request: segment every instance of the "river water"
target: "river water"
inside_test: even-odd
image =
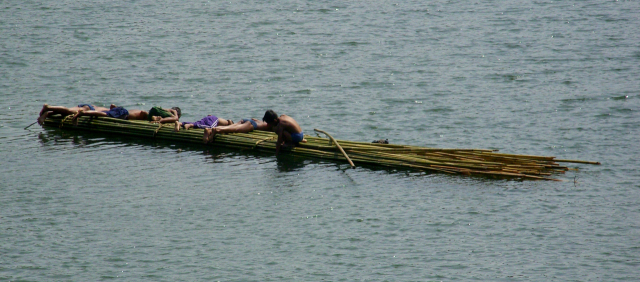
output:
[[[640,18],[638,1],[398,1],[116,1],[0,1],[0,281],[616,281],[632,281],[640,278],[640,145]],[[498,180],[363,167],[349,169],[347,164],[295,157],[80,132],[35,126],[23,129],[35,120],[43,104],[71,106],[84,103],[146,109],[152,106],[181,107],[184,120],[197,120],[209,113],[235,120],[261,116],[268,108],[294,117],[308,135],[317,127],[340,139],[363,141],[388,138],[391,143],[450,148],[487,148],[509,153],[555,156],[564,159],[599,161],[602,165],[570,165],[579,169],[555,176],[563,182]]]

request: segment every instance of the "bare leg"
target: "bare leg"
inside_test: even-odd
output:
[[[234,121],[225,119],[219,118],[218,118],[218,126],[228,126],[233,124],[233,122]]]
[[[215,128],[205,128],[204,130],[203,139],[203,143],[206,144],[213,140],[213,138],[216,134],[217,133]]]
[[[53,112],[55,114],[60,114],[64,116],[77,114],[78,110],[85,110],[84,108],[80,107],[74,107],[68,108],[61,106],[48,106],[47,104],[47,111]]]
[[[37,120],[37,121],[39,125],[43,125],[44,123],[44,122],[50,113],[51,112],[45,111]]]
[[[74,126],[77,126],[77,121],[80,116],[89,116],[104,117],[108,117],[107,113],[98,111],[90,111],[92,110],[86,111],[81,109],[73,116],[72,121]]]
[[[203,143],[206,144],[207,144],[209,139],[208,137],[211,132],[211,129],[210,128],[206,128],[204,129],[203,138]]]
[[[295,143],[293,141],[290,133],[285,131],[284,133],[283,131],[283,138],[285,142],[284,146],[291,146],[291,147],[295,146]],[[299,142],[302,143],[306,143],[307,141],[307,140],[303,138],[303,140]]]
[[[73,107],[69,108],[61,106],[51,106],[47,104],[44,104],[42,109],[41,110],[39,119],[38,117],[38,122],[41,126],[42,125],[47,117],[52,114],[59,114],[63,116],[74,115],[76,115],[79,111],[83,110],[88,111],[90,107],[84,106],[86,107]]]
[[[282,135],[283,137],[284,145],[291,144],[293,144],[292,138],[290,133],[286,131],[284,131]]]
[[[79,115],[80,117],[83,113],[83,110],[79,110],[73,117],[72,120],[72,124],[75,126],[79,125],[78,124],[78,120],[77,122]]]
[[[52,114],[59,114],[63,116],[67,116],[69,115],[76,114],[78,110],[84,109],[80,107],[65,108],[67,107],[59,106],[49,106],[48,104],[44,104],[42,109],[41,110],[40,115],[38,119],[38,124],[42,125],[47,117]]]
[[[244,123],[238,123],[227,126],[216,127],[216,133],[247,133],[253,131],[253,126],[250,122],[246,122]]]
[[[45,113],[49,111],[48,107],[50,106],[48,104],[44,104],[39,114],[39,116],[41,116],[45,114]]]

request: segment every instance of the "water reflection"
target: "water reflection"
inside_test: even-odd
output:
[[[287,154],[281,154],[276,157],[276,162],[278,171],[283,172],[290,172],[299,170],[303,169],[308,162],[308,159],[298,156]]]
[[[148,139],[129,136],[111,135],[107,137],[102,133],[78,131],[70,131],[53,128],[47,128],[37,136],[42,147],[52,148],[53,146],[70,145],[73,147],[99,147],[103,148],[126,147],[134,146],[141,150],[152,150],[164,153],[187,153],[204,156],[203,160],[207,163],[221,163],[240,160],[264,160],[257,163],[260,165],[276,160],[276,167],[279,172],[289,172],[303,169],[309,163],[308,158],[304,158],[287,154],[282,154],[276,157],[273,153],[247,149],[233,149],[221,147],[215,147],[192,143],[175,143],[171,141]]]
[[[79,146],[84,146],[91,143],[96,141],[90,139],[84,138],[80,135],[71,132],[67,132],[57,129],[58,130],[46,131],[42,132],[38,134],[38,138],[40,145],[44,147],[48,147],[48,149],[53,149],[49,146],[61,145],[65,145],[69,144]]]

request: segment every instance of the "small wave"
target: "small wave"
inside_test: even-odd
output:
[[[629,96],[628,95],[625,95],[621,96],[611,97],[612,100],[625,100],[629,98]]]

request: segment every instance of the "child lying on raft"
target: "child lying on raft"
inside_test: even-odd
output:
[[[173,107],[169,109],[165,109],[161,107],[155,106],[150,109],[148,113],[147,120],[153,123],[172,123],[179,122],[179,118],[181,117],[181,109],[178,107]]]
[[[247,133],[256,130],[273,131],[279,136],[276,145],[276,156],[282,147],[291,147],[307,142],[300,126],[294,119],[289,116],[285,115],[278,116],[273,110],[266,111],[262,121],[255,119],[243,119],[240,123],[228,126],[209,128],[205,129],[203,137],[203,143],[210,143],[218,133]]]
[[[79,110],[87,111],[91,110],[96,111],[108,111],[108,108],[101,107],[89,104],[81,104],[76,107],[53,106],[47,105],[49,104],[44,104],[40,112],[39,117],[37,121],[39,125],[43,125],[47,117],[51,115],[59,114],[64,117],[77,114]]]
[[[135,110],[128,110],[122,107],[118,107],[112,104],[109,109],[105,110],[86,110],[82,109],[78,110],[76,114],[72,117],[72,122],[76,127],[78,123],[78,118],[82,116],[107,117],[128,120],[143,120],[147,119],[148,115],[146,111],[134,109]]]
[[[207,143],[211,142],[214,138],[216,134],[221,133],[246,133],[250,132],[254,130],[261,130],[265,131],[269,130],[268,124],[262,121],[253,118],[251,119],[243,119],[238,123],[232,124],[225,126],[220,126],[216,127],[206,128],[205,129],[203,137],[203,143]]]
[[[182,122],[176,121],[175,131],[178,132],[182,127],[186,130],[193,128],[206,129],[215,127],[220,126],[227,126],[233,124],[233,121],[231,120],[220,118],[213,115],[209,115],[196,122]]]

